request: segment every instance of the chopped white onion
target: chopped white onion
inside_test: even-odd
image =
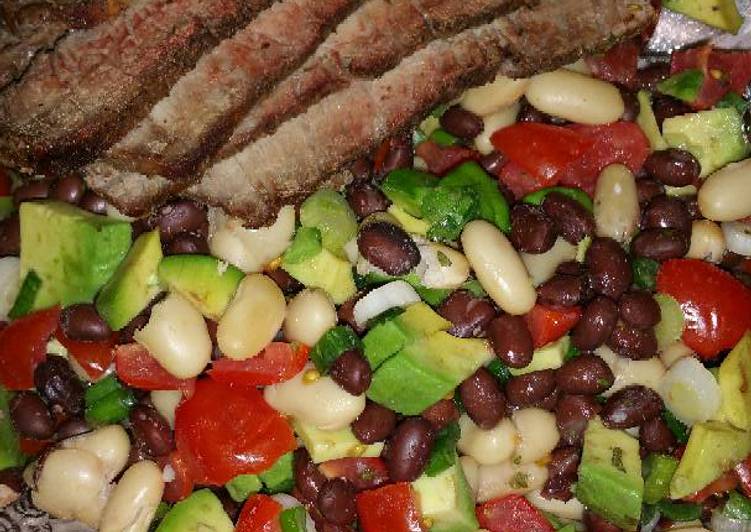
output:
[[[353,265],[357,265],[359,257],[360,257],[359,250],[356,238],[353,238],[343,246],[343,250],[349,262]]]
[[[364,327],[369,320],[392,308],[398,307],[402,307],[421,301],[420,297],[417,293],[414,288],[404,281],[398,280],[389,283],[375,289],[370,292],[356,303],[353,310],[354,318],[358,326]]]
[[[677,416],[680,420],[688,425],[708,420],[720,409],[721,397],[720,388],[714,376],[695,357],[684,357],[673,364],[668,370],[660,383],[658,391],[664,401],[667,408]]]
[[[732,222],[725,222],[721,224],[722,230],[725,238],[727,250],[745,256],[751,256],[751,224],[735,221]]]

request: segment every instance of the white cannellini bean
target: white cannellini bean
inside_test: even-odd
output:
[[[698,193],[698,203],[701,214],[708,219],[720,222],[734,221],[751,215],[751,158],[746,160],[728,165],[707,177]]]
[[[286,304],[283,293],[273,280],[263,274],[249,274],[241,282],[233,299],[217,325],[217,343],[222,353],[231,359],[242,360],[255,356],[272,341],[281,327],[285,316]]]
[[[495,149],[491,142],[491,136],[497,131],[515,123],[521,107],[517,101],[511,104],[483,117],[483,130],[474,140],[475,146],[480,153],[485,154],[489,154]]]
[[[510,419],[506,418],[500,421],[493,429],[485,430],[479,428],[468,416],[464,415],[459,420],[461,435],[456,447],[463,453],[471,457],[479,463],[484,465],[500,463],[510,459],[517,445],[518,439],[517,429]]]
[[[584,510],[584,506],[579,500],[574,497],[565,502],[558,499],[547,499],[542,496],[539,490],[535,490],[524,495],[534,506],[543,511],[565,519],[578,520],[582,519]]]
[[[312,425],[322,430],[338,430],[346,427],[360,415],[364,409],[366,402],[365,395],[355,396],[346,392],[328,376],[322,376],[309,382],[306,373],[315,371],[313,364],[308,364],[304,369],[290,380],[264,388],[264,398],[273,408],[285,415],[292,416],[302,423]]]
[[[666,373],[660,383],[658,391],[668,409],[676,415],[680,420],[689,425],[705,421],[713,417],[720,408],[721,400],[720,388],[713,374],[707,369],[695,357],[684,357],[674,363]]]
[[[751,224],[739,221],[737,222],[723,222],[721,228],[724,240],[723,243],[727,245],[727,250],[745,256],[751,256]]]
[[[483,86],[472,88],[466,91],[459,102],[463,108],[480,116],[483,116],[491,114],[518,101],[528,88],[529,84],[529,79],[519,79],[515,80],[499,74],[494,81]]]
[[[502,310],[510,314],[519,315],[527,313],[534,306],[536,299],[536,292],[526,268],[519,255],[507,238],[498,228],[484,220],[476,220],[467,224],[462,232],[461,241],[465,254],[483,288]]]
[[[248,229],[243,226],[242,220],[229,217],[220,209],[209,209],[210,232],[209,247],[212,255],[222,259],[247,273],[260,272],[270,262],[282,255],[292,241],[295,230],[295,208],[288,205],[281,208],[274,223],[270,226],[257,229]]]
[[[708,220],[696,220],[692,222],[692,228],[690,244],[686,257],[699,259],[717,263],[721,261],[726,248],[725,237],[722,230],[719,225],[712,221]]]
[[[484,502],[496,498],[512,494],[524,494],[543,487],[548,477],[548,472],[546,466],[535,463],[516,465],[509,460],[500,464],[490,465],[480,465],[478,472],[478,487],[477,502]]]
[[[97,457],[103,464],[105,475],[108,481],[116,477],[126,465],[130,451],[130,440],[124,428],[120,425],[108,425],[89,432],[62,441],[62,447],[87,451]]]
[[[513,413],[512,420],[517,430],[519,441],[515,454],[521,464],[537,461],[547,456],[555,447],[560,437],[556,423],[555,414],[539,408],[523,408]]]
[[[534,286],[538,286],[548,280],[553,276],[558,265],[564,262],[575,260],[577,257],[577,246],[571,244],[559,236],[554,243],[553,247],[544,253],[540,254],[520,253],[521,258],[526,267]]]
[[[7,315],[14,303],[21,286],[20,271],[20,259],[17,257],[8,257],[0,258],[0,321],[7,321],[8,317]]]
[[[165,370],[175,377],[183,379],[194,377],[201,373],[211,359],[212,344],[206,324],[202,315],[187,299],[176,293],[170,293],[166,298],[153,307],[149,321],[145,327],[135,332],[134,339],[146,348]]]
[[[601,346],[595,350],[595,354],[601,357],[609,366],[615,377],[614,384],[606,391],[602,395],[606,397],[627,386],[637,384],[642,385],[657,391],[660,382],[665,374],[665,367],[662,362],[657,356],[646,360],[632,360],[618,355],[606,346]]]
[[[537,109],[552,116],[566,119],[577,123],[594,125],[615,122],[622,116],[625,108],[622,96],[615,86],[607,82],[565,69],[541,74],[533,77],[525,93],[529,103]]]
[[[682,358],[694,355],[693,352],[689,347],[679,340],[670,344],[663,349],[659,356],[665,368],[669,368],[676,362]]]
[[[428,288],[445,289],[454,289],[459,287],[468,279],[470,272],[469,263],[464,255],[457,250],[441,244],[430,242],[418,246],[425,266],[424,270],[420,275],[423,285]]]
[[[580,59],[573,63],[564,66],[562,68],[584,75],[589,76],[593,75],[591,69],[584,58],[580,58]]]
[[[634,176],[626,166],[619,164],[612,164],[603,170],[598,179],[594,196],[594,217],[596,224],[597,236],[610,237],[623,244],[628,243],[636,232],[638,224],[640,213],[636,183]]]
[[[474,458],[466,455],[459,457],[459,463],[462,468],[465,477],[475,499],[476,499],[479,487],[479,464]]]
[[[183,396],[181,392],[176,390],[155,390],[150,393],[150,399],[155,408],[168,422],[170,427],[174,429],[175,411]]]
[[[78,520],[94,528],[98,526],[102,512],[109,494],[109,485],[106,477],[104,464],[91,452],[78,449],[58,449],[49,454],[44,461],[36,483],[36,489],[32,491],[32,500],[36,506],[58,518]]]
[[[338,319],[335,307],[326,293],[320,289],[305,289],[294,297],[288,304],[283,329],[285,337],[288,341],[296,341],[309,346],[313,346],[327,330],[336,325]]]
[[[99,532],[144,532],[148,530],[164,491],[164,482],[161,469],[154,462],[148,461],[141,461],[128,468],[112,491],[102,514]]]

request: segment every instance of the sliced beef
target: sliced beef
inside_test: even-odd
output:
[[[20,81],[8,87],[0,96],[0,162],[10,166],[52,173],[88,160],[110,145],[138,121],[184,72],[190,69],[202,53],[244,25],[273,0],[142,0],[121,15],[92,29],[69,34],[49,53],[38,55]]]
[[[266,90],[302,63],[318,46],[332,28],[358,4],[360,0],[283,0],[264,11],[243,29],[202,57],[193,70],[181,78],[171,89],[169,96],[157,103],[148,116],[106,153],[102,159],[116,167],[148,174],[158,174],[178,180],[185,180],[192,176],[198,164],[217,149],[227,138],[238,121]]]
[[[521,9],[488,25],[466,31],[450,39],[434,41],[408,58],[377,80],[356,82],[348,88],[326,98],[301,115],[282,124],[273,135],[260,139],[235,155],[214,164],[188,192],[191,196],[215,206],[221,206],[230,214],[246,219],[250,224],[263,225],[273,218],[281,205],[298,202],[317,188],[323,178],[347,163],[373,150],[386,138],[413,125],[436,105],[456,97],[467,87],[486,82],[499,72],[512,77],[523,77],[567,63],[585,51],[598,51],[625,37],[638,32],[653,19],[654,12],[647,0],[543,0],[536,9]]]

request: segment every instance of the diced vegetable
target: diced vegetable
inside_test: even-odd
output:
[[[698,98],[704,79],[704,75],[700,70],[694,69],[690,69],[678,73],[659,83],[657,87],[659,92],[664,94],[689,103],[693,102]]]
[[[320,372],[325,374],[333,362],[344,352],[353,349],[362,349],[362,343],[360,339],[349,326],[337,326],[330,329],[323,335],[310,352],[310,358]]]
[[[657,275],[660,265],[657,261],[644,257],[634,257],[632,260],[632,266],[634,282],[639,288],[648,289],[654,289]]]
[[[31,269],[26,275],[24,279],[15,301],[12,307],[8,313],[8,317],[12,319],[17,319],[27,314],[32,310],[37,293],[41,286],[42,282],[38,275]]]
[[[419,218],[423,218],[422,204],[425,197],[438,183],[438,179],[430,174],[416,170],[410,169],[399,169],[390,172],[381,185],[381,189],[388,198],[406,212],[411,215]]]
[[[487,502],[477,507],[477,517],[481,527],[492,532],[514,532],[518,531],[533,532],[553,532],[554,528],[545,518],[527,499],[520,495],[511,495]]]
[[[262,484],[258,476],[253,474],[243,474],[235,477],[224,485],[233,500],[237,502],[243,502],[251,495],[255,494],[262,488]]]
[[[548,187],[526,195],[522,200],[525,203],[536,205],[541,205],[549,193],[556,192],[575,200],[591,212],[593,211],[593,204],[592,200],[588,194],[580,189],[573,187],[566,187],[557,186],[553,187]]]
[[[736,491],[730,491],[728,499],[722,511],[723,514],[730,518],[740,520],[751,521],[751,501],[749,498],[745,497]]]
[[[691,503],[681,503],[662,500],[657,505],[657,509],[660,511],[661,515],[672,521],[679,522],[691,521],[699,519],[702,513],[702,509],[700,505]]]
[[[282,532],[306,532],[306,512],[304,507],[300,506],[295,506],[295,507],[284,509],[279,516],[279,520]]]
[[[357,508],[362,532],[380,532],[386,530],[390,532],[413,532],[422,530],[421,516],[416,503],[414,493],[409,483],[395,483],[380,488],[359,493],[356,497]]]
[[[284,255],[285,262],[292,264],[297,264],[305,261],[315,256],[321,251],[322,245],[322,238],[321,233],[316,227],[300,227],[297,231],[291,246],[287,250]]]
[[[440,431],[436,437],[428,463],[423,473],[433,478],[456,463],[457,459],[456,450],[456,445],[460,436],[460,431],[458,423],[452,423]]]
[[[667,409],[662,412],[662,417],[668,427],[678,442],[682,444],[687,443],[689,430],[687,426],[677,419],[673,413]]]
[[[35,367],[45,358],[47,342],[57,326],[60,314],[60,307],[54,307],[49,309],[35,312],[13,322],[0,331],[0,384],[8,390],[25,390],[34,387],[33,374]]]
[[[331,190],[322,189],[315,193],[303,202],[300,208],[300,222],[305,227],[315,227],[320,231],[322,244],[326,249],[338,256],[343,256],[342,247],[357,234],[357,221],[354,213],[342,195]]]
[[[283,455],[267,470],[258,474],[259,478],[263,483],[267,492],[274,494],[284,492],[289,492],[294,487],[293,462],[293,454],[290,452]]]
[[[678,466],[678,460],[671,456],[652,453],[643,461],[644,479],[644,502],[647,504],[655,504],[659,501],[669,496],[669,490],[670,482],[674,473]]]
[[[135,405],[136,399],[132,392],[121,385],[114,375],[109,375],[93,385],[85,393],[86,413],[86,419],[91,423],[97,425],[105,425],[120,422],[128,416],[131,408]]]
[[[25,459],[19,445],[19,438],[12,424],[9,413],[9,402],[12,395],[0,386],[0,470],[12,467],[24,465]]]

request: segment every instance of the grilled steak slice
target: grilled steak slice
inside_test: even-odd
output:
[[[355,79],[373,78],[396,66],[400,60],[428,42],[493,19],[524,4],[534,4],[537,0],[372,0],[351,15],[306,63],[302,68],[286,79],[245,116],[217,157],[224,158],[235,153],[259,137],[270,133],[282,122],[298,114],[324,97],[344,87]]]
[[[202,57],[195,69],[182,77],[170,91],[170,95],[159,102],[145,119],[108,151],[104,158],[117,167],[149,174],[159,174],[178,180],[188,178],[203,159],[214,152],[227,138],[238,121],[265,91],[299,65],[311,54],[334,26],[358,4],[360,0],[284,0],[264,11],[246,27]]]
[[[433,42],[375,81],[355,82],[348,88],[324,99],[305,113],[281,125],[273,135],[260,139],[237,154],[214,165],[205,173],[200,182],[189,190],[190,195],[242,218],[254,225],[263,225],[273,218],[281,205],[298,202],[316,189],[325,177],[350,161],[371,151],[386,138],[414,124],[434,106],[458,96],[464,88],[488,81],[499,71],[511,77],[522,77],[569,62],[585,50],[593,51],[607,47],[616,40],[639,31],[655,15],[647,0],[544,0],[536,10],[522,9],[482,27],[466,31],[451,39]]]
[[[252,16],[273,0],[142,0],[115,19],[91,29],[70,34],[52,52],[38,56],[20,81],[6,89],[0,96],[0,162],[10,166],[51,172],[82,163],[113,143],[150,109],[151,105],[164,95],[178,77],[193,66],[200,55],[249,21]]]

